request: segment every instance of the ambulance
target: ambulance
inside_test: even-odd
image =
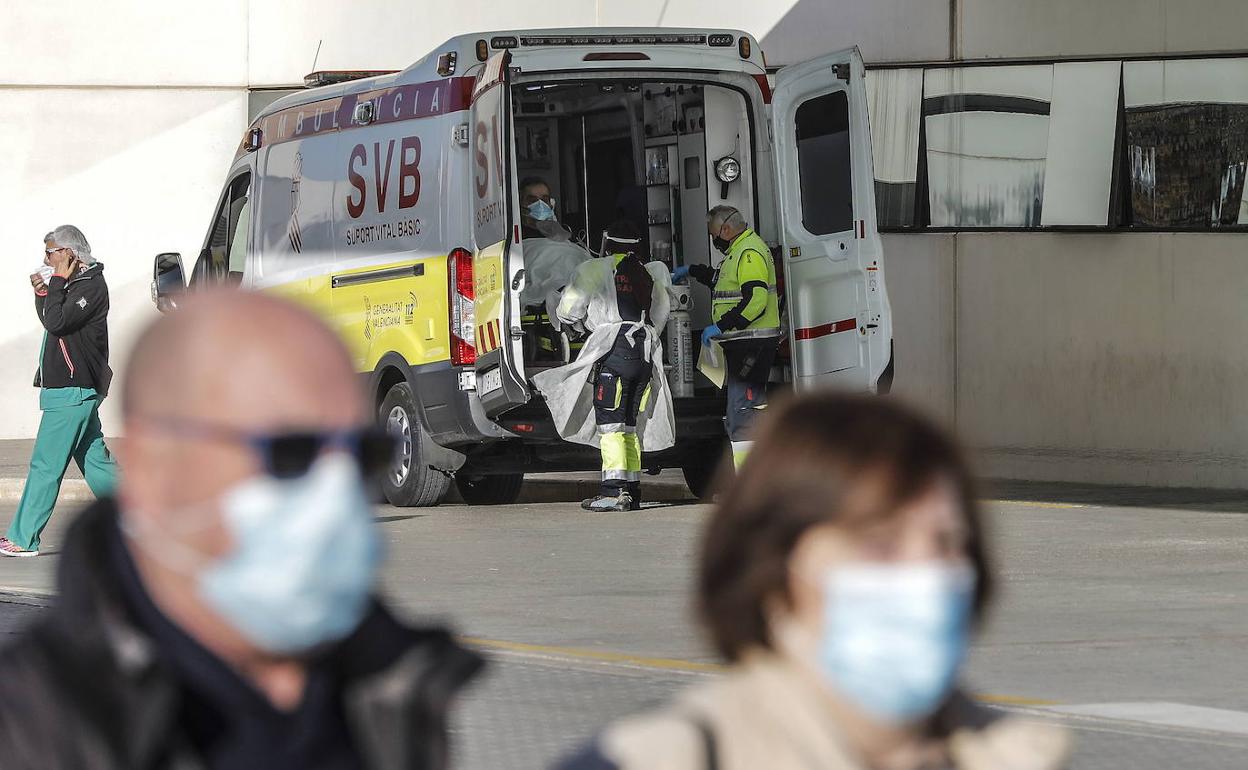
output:
[[[550,324],[550,307],[524,290],[540,266],[521,209],[521,180],[539,179],[547,185],[566,240],[596,252],[606,226],[622,216],[639,224],[649,257],[675,266],[719,263],[706,229],[706,211],[719,203],[735,206],[774,251],[779,277],[785,337],[771,377],[775,388],[835,387],[860,392],[886,392],[892,380],[892,326],[876,212],[864,65],[856,48],[781,69],[770,77],[756,39],[740,31],[713,29],[597,29],[493,32],[455,37],[402,72],[312,74],[308,90],[278,100],[255,119],[242,138],[200,253],[185,278],[180,254],[160,254],[154,262],[153,300],[164,310],[176,306],[180,292],[219,284],[275,292],[312,308],[342,335],[383,425],[400,438],[401,450],[382,484],[385,499],[399,506],[437,505],[454,485],[468,503],[493,504],[515,501],[526,473],[598,469],[597,451],[561,440],[531,377],[576,355],[576,343]],[[696,369],[700,330],[710,324],[711,293],[700,285],[681,291],[664,352],[677,418],[677,446],[644,456],[647,472],[679,467],[695,494],[704,495],[726,448],[723,393]]]

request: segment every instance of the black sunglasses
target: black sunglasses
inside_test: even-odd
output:
[[[145,421],[167,432],[187,438],[238,443],[245,445],[257,455],[266,473],[274,478],[288,480],[304,476],[318,458],[328,450],[343,451],[353,457],[365,477],[372,477],[388,469],[394,460],[398,444],[395,438],[380,428],[369,427],[324,431],[299,430],[270,433],[248,432],[214,424],[178,419],[158,418]]]

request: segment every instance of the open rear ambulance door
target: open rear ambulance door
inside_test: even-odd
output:
[[[524,373],[523,337],[520,325],[519,295],[524,282],[524,265],[518,215],[519,205],[510,170],[515,167],[511,125],[509,51],[503,51],[488,59],[475,83],[472,98],[470,136],[474,238],[473,277],[475,315],[476,389],[487,415],[492,418],[529,401],[530,393]]]
[[[784,68],[777,73],[772,109],[777,181],[795,385],[800,388],[829,385],[856,391],[874,391],[891,357],[892,323],[884,282],[882,247],[876,224],[874,182],[864,65],[856,48]]]

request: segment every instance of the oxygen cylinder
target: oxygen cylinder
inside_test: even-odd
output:
[[[668,363],[665,369],[673,398],[691,397],[694,395],[694,369],[691,322],[689,310],[691,298],[690,289],[686,286],[673,286],[671,290],[672,294],[672,310],[665,329],[664,349]]]

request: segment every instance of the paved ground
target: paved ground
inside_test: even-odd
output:
[[[988,492],[1001,500],[989,504],[1001,590],[992,618],[973,651],[967,681],[988,700],[1044,718],[1068,721],[1077,729],[1079,768],[1242,768],[1248,747],[1248,664],[1243,661],[1248,632],[1247,496],[1193,491],[1154,491],[996,484]],[[657,703],[681,686],[708,675],[710,658],[689,621],[687,588],[700,524],[710,509],[686,503],[654,506],[634,515],[590,516],[569,501],[524,504],[488,509],[454,505],[428,510],[379,509],[378,516],[392,556],[383,582],[396,603],[412,616],[454,617],[457,627],[495,657],[490,674],[467,698],[457,720],[461,768],[537,768],[583,739],[609,719]],[[59,512],[47,539],[54,555],[26,560],[0,560],[0,590],[45,594],[51,591],[56,548],[69,509]],[[30,606],[0,603],[0,633],[39,612]],[[13,505],[0,505],[0,522],[8,521]]]
[[[0,440],[0,478],[24,478],[28,468],[28,464],[34,440],[16,439],[14,440]],[[81,479],[82,475],[75,465],[71,463],[66,478]]]

